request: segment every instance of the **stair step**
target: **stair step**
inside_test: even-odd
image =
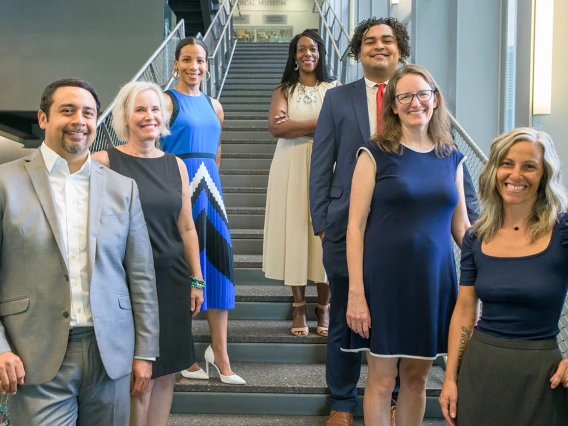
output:
[[[222,158],[225,159],[273,159],[273,153],[255,152],[226,152],[223,148],[223,153]],[[255,146],[263,146],[259,144]],[[252,147],[255,148],[254,144]]]
[[[229,192],[224,194],[224,198],[226,207],[264,207],[266,204],[266,193],[243,193]]]
[[[234,274],[235,284],[238,286],[244,285],[245,286],[268,286],[285,288],[283,281],[279,280],[275,280],[267,278],[264,273],[260,268],[252,267],[248,268],[240,267],[236,267]]]
[[[308,326],[310,330],[308,336],[295,336],[291,334],[290,329],[292,323],[291,320],[277,321],[261,321],[229,320],[227,341],[229,345],[233,343],[286,343],[301,344],[305,343],[320,344],[326,344],[327,338],[316,335],[316,329],[317,323],[315,318],[308,320]],[[211,341],[208,323],[205,319],[194,319],[192,323],[192,334],[195,342],[203,342],[210,343]],[[286,304],[291,306],[291,302]]]
[[[240,130],[233,130],[223,131],[222,136],[222,141],[229,140],[240,140],[271,141],[276,142],[277,140],[265,127],[264,129],[258,128],[258,129],[238,131]]]
[[[231,311],[230,318],[234,320],[251,321],[291,321],[293,318],[293,310],[291,304],[287,303],[265,302],[241,302],[236,303],[235,308]],[[316,320],[314,313],[315,304],[308,304],[308,320]],[[259,256],[261,259],[260,263],[262,263],[262,254],[248,254],[236,253],[233,257],[242,256]],[[266,284],[276,286],[279,284]],[[198,318],[204,318],[204,316],[198,316]]]
[[[323,426],[328,416],[302,416],[284,415],[280,416],[276,415],[254,415],[214,414],[171,414],[169,421],[168,426],[214,426],[212,425],[232,426]],[[422,426],[445,426],[448,424],[442,419],[434,419],[430,418],[423,421]],[[355,417],[350,425],[355,426],[364,426],[364,422],[362,417]]]
[[[262,230],[264,226],[264,208],[254,207],[247,207],[243,208],[233,207],[234,208],[228,207],[227,209],[229,224],[230,228],[253,229],[257,229]]]
[[[269,103],[259,105],[251,104],[229,104],[223,105],[224,112],[236,112],[240,113],[245,112],[254,112],[258,114],[262,114],[267,116],[269,109]]]
[[[283,67],[279,65],[277,67],[269,68],[261,68],[257,67],[255,68],[248,66],[241,66],[233,68],[232,64],[227,74],[228,75],[236,75],[249,74],[261,78],[265,78],[276,77],[281,78],[283,71]]]
[[[268,183],[268,170],[264,171],[246,170],[221,170],[221,181],[222,187],[232,187],[236,186],[243,187],[267,187]]]
[[[234,228],[230,230],[231,238],[234,239],[263,239],[263,232],[262,230],[250,229],[244,229]]]
[[[247,95],[251,91],[256,91],[261,90],[270,92],[272,95],[272,92],[275,88],[277,84],[269,83],[259,84],[243,83],[232,82],[224,84],[224,92],[229,90],[234,91],[242,92]]]
[[[231,368],[248,382],[243,386],[228,385],[220,381],[217,373],[210,370],[210,380],[192,380],[183,378],[180,374],[176,374],[175,392],[185,392],[190,393],[199,392],[254,393],[314,394],[329,394],[325,379],[325,364],[253,363],[231,363]],[[426,388],[426,395],[436,397],[440,394],[444,373],[440,367],[433,366],[430,371]],[[357,391],[359,395],[363,394],[367,376],[367,366],[363,364],[361,370],[361,375],[357,385]]]
[[[272,67],[279,67],[283,70],[286,65],[287,61],[287,55],[277,54],[272,54],[270,55],[266,55],[266,57],[248,55],[250,56],[243,57],[239,55],[235,55],[231,63],[231,67],[234,65],[249,65],[263,67],[269,66]]]
[[[229,97],[236,97],[245,96],[247,97],[262,98],[264,101],[267,97],[269,100],[272,96],[272,89],[266,89],[258,88],[246,91],[239,90],[235,90],[227,87],[225,87],[222,93],[221,100],[225,99]]]
[[[236,287],[236,300],[240,302],[273,302],[292,303],[293,301],[292,290],[290,286],[280,285],[248,285],[238,284]],[[305,291],[306,301],[309,303],[317,303],[317,287],[314,285],[307,285]]]
[[[264,111],[228,111],[224,108],[225,119],[250,119],[261,120],[266,122],[268,118],[268,108]]]
[[[226,158],[230,155],[266,155],[272,158],[275,151],[276,143],[273,142],[264,144],[260,143],[226,143],[223,140],[222,154],[222,158]]]
[[[254,61],[251,63],[240,61],[235,58],[231,64],[229,72],[233,71],[242,70],[247,70],[251,72],[257,73],[270,72],[278,72],[282,73],[285,65],[285,61],[272,62],[264,61]]]
[[[180,374],[176,374],[175,392],[171,413],[193,413],[208,414],[214,409],[216,414],[277,415],[326,415],[329,411],[327,400],[328,391],[325,381],[325,364],[269,363],[244,363],[232,362],[231,368],[247,381],[246,385],[239,386],[223,384],[218,378],[218,374],[210,370],[210,380],[191,380],[183,378]],[[439,395],[443,378],[443,371],[438,367],[433,367],[428,380],[426,392],[427,398],[426,417],[440,417],[440,409],[437,399]],[[363,364],[357,388],[359,403],[356,414],[360,416],[362,412],[362,397],[367,375],[367,367]]]
[[[269,169],[262,170],[252,169],[224,169],[222,170],[221,171],[221,175],[263,175],[268,176],[269,172]],[[239,186],[249,186],[247,185],[236,185]]]
[[[226,80],[225,84],[241,83],[248,84],[261,84],[265,85],[272,84],[279,84],[281,81],[281,76],[274,75],[272,76],[266,76],[260,77],[256,76],[246,73],[235,73],[231,74],[228,74]]]
[[[262,268],[262,255],[234,255],[234,266],[237,268]]]
[[[267,188],[263,187],[226,187],[222,189],[224,193],[231,193],[246,194],[253,193],[266,194],[267,192]],[[246,207],[248,206],[244,206],[242,207]],[[259,206],[257,207],[261,207],[263,206]]]
[[[232,158],[222,157],[220,171],[222,171],[225,169],[258,169],[265,170],[269,169],[273,158]]]
[[[223,91],[220,101],[224,106],[227,104],[241,104],[245,105],[254,104],[260,104],[264,105],[265,103],[268,108],[270,102],[270,97],[253,96],[241,97],[237,96],[233,96],[227,97]]]

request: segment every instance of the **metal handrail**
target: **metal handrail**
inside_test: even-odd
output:
[[[180,29],[184,29],[184,20],[182,19],[164,40],[161,44],[134,76],[130,81],[137,81],[144,73],[149,67],[152,63],[163,50],[168,43],[177,33]],[[115,99],[106,109],[98,119],[97,126],[99,126],[104,120],[112,111],[116,103]]]
[[[483,164],[487,163],[488,159],[478,146],[469,135],[463,128],[456,119],[453,115],[449,114],[450,116],[450,121],[453,128],[458,132],[478,158],[483,162]]]
[[[327,65],[331,72],[342,82],[346,82],[347,78],[347,70],[349,66],[346,60],[349,52],[349,42],[350,38],[348,33],[340,21],[332,6],[325,0],[322,1],[320,6],[320,0],[314,0],[314,9],[320,16],[320,32],[326,46],[328,46]],[[342,54],[338,44],[343,37],[345,41],[345,49]],[[339,32],[337,39],[333,35],[334,29],[338,28]]]
[[[225,0],[221,5],[205,34],[203,41],[208,47],[211,53],[208,57],[210,79],[204,82],[203,92],[212,97],[218,99],[222,92],[233,56],[236,45],[236,40],[233,33],[233,14],[239,6],[239,0],[235,0],[232,4],[230,0]]]
[[[185,32],[184,21],[181,20],[134,76],[130,81],[148,81],[156,83],[163,89],[169,88],[173,81],[172,73],[175,56],[175,49],[179,41],[185,37]],[[116,104],[114,100],[105,110],[101,115],[97,122],[97,135],[90,149],[94,152],[110,147],[125,143],[119,139],[112,128],[112,112]]]

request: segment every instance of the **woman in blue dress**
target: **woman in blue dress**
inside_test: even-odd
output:
[[[429,370],[435,357],[447,353],[447,335],[451,315],[457,295],[457,288],[452,239],[460,246],[465,230],[469,227],[463,187],[463,156],[456,148],[449,132],[449,116],[438,86],[428,71],[416,65],[408,65],[395,72],[389,81],[384,95],[381,115],[383,126],[370,142],[361,148],[353,177],[347,238],[347,256],[349,272],[349,292],[347,322],[350,328],[344,337],[341,348],[346,351],[368,351],[368,372],[364,402],[365,424],[376,426],[391,424],[391,396],[395,386],[397,373],[401,376],[396,415],[396,424],[421,426],[425,410],[426,397],[425,388]]]
[[[245,384],[244,380],[232,372],[227,350],[228,309],[233,309],[235,305],[233,251],[221,186],[219,171],[221,152],[221,128],[224,118],[223,108],[218,101],[209,97],[200,91],[200,83],[209,72],[207,60],[208,56],[207,48],[201,39],[190,37],[179,42],[176,48],[173,75],[178,81],[173,90],[167,91],[168,109],[172,112],[171,135],[162,139],[162,147],[165,152],[174,154],[183,160],[188,170],[194,220],[199,240],[201,266],[204,278],[207,283],[202,310],[206,310],[212,343],[207,349],[204,356],[207,364],[215,366],[222,382],[230,384]],[[209,379],[208,374],[195,364],[181,372],[184,377],[196,379]]]
[[[489,159],[479,178],[480,202],[483,208],[479,218],[463,239],[459,296],[451,322],[447,365],[443,388],[439,399],[444,417],[451,426],[499,426],[504,425],[527,426],[568,426],[568,360],[563,358],[558,346],[559,322],[568,288],[568,197],[563,184],[560,161],[549,135],[531,128],[517,128],[499,136],[491,145]],[[483,306],[479,321],[479,300]]]

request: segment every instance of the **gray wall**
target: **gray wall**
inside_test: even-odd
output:
[[[119,86],[130,79],[162,42],[164,29],[164,0],[0,0],[0,110],[37,110],[41,94],[45,86],[54,80],[65,77],[80,77],[89,80],[97,89],[104,107],[111,102]]]
[[[567,76],[568,64],[568,2],[563,0],[555,0],[554,19],[552,81],[552,103],[550,115],[545,115],[533,116],[532,122],[533,126],[549,133],[554,141],[564,166],[565,182],[568,186],[568,80]]]

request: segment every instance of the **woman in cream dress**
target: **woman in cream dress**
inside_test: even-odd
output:
[[[264,230],[263,269],[267,278],[281,280],[287,285],[292,287],[294,312],[291,333],[297,336],[307,336],[305,289],[308,281],[316,282],[318,291],[318,302],[315,312],[318,319],[317,334],[326,338],[329,319],[329,289],[322,261],[321,241],[312,231],[309,204],[309,176],[313,137],[325,92],[340,83],[333,80],[325,68],[325,47],[319,35],[310,29],[294,37],[290,44],[288,59],[281,82],[273,92],[268,121],[270,133],[279,139],[270,169]]]

